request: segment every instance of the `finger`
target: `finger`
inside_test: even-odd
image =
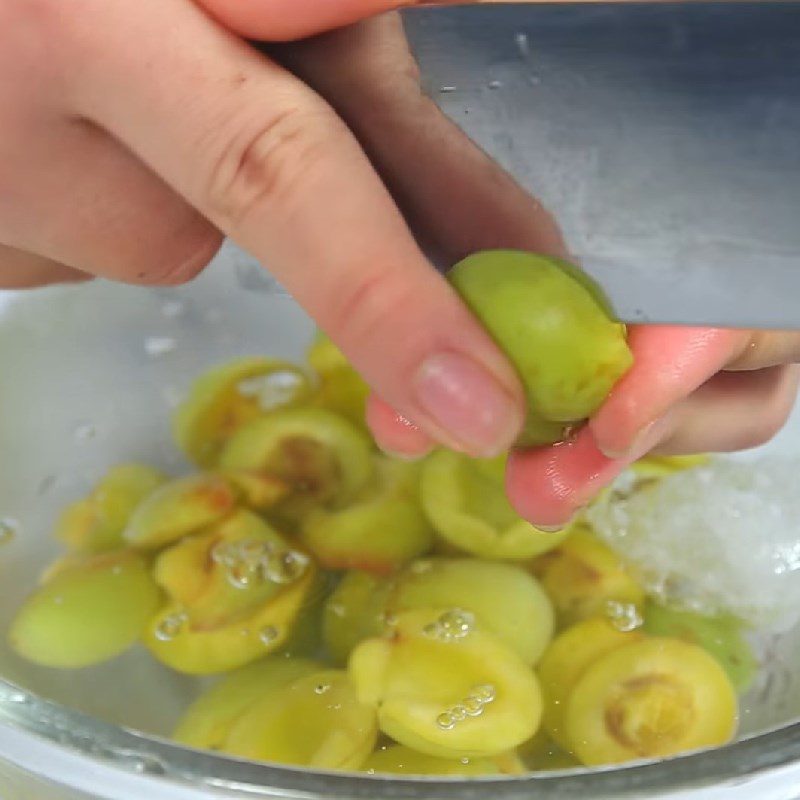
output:
[[[581,428],[573,440],[556,446],[513,452],[509,459],[506,476],[506,488],[511,503],[521,516],[536,525],[551,527],[563,526],[603,488],[608,485],[628,466],[646,453],[672,431],[673,419],[669,414],[652,425],[633,451],[621,458],[609,458],[600,451],[589,427]]]
[[[12,289],[33,288],[53,284],[79,282],[91,279],[88,274],[43,257],[0,244],[0,289]]]
[[[54,119],[48,125],[19,130],[16,137],[4,137],[0,144],[2,163],[0,210],[0,238],[19,249],[28,250],[93,274],[133,283],[156,284],[179,284],[196,276],[213,257],[222,242],[219,232],[133,155],[96,126],[65,119]],[[28,154],[25,162],[9,157],[16,151]],[[31,170],[28,163],[41,164],[46,168]]]
[[[317,0],[199,0],[209,13],[227,27],[246,37],[266,41],[289,41],[308,37],[321,32],[348,25],[360,19],[405,6],[426,5],[425,0],[331,0],[322,4]]]
[[[502,246],[563,255],[567,250],[552,216],[442,114],[435,104],[422,94],[416,67],[398,15],[390,14],[303,42],[272,49],[286,66],[321,92],[355,132],[426,249],[438,262],[448,266],[473,251]],[[394,452],[420,455],[430,450],[430,440],[408,425],[400,415],[378,399],[370,416],[374,435],[385,448]]]
[[[800,331],[752,331],[747,344],[739,355],[725,367],[729,370],[752,370],[784,364],[800,363]]]
[[[793,365],[775,367],[749,372],[721,372],[683,403],[677,410],[675,429],[653,452],[666,455],[694,454],[700,452],[730,452],[749,449],[767,443],[783,428],[795,404],[798,384],[799,367]]]
[[[773,437],[784,425],[793,407],[797,392],[799,368],[792,366],[772,368],[750,373],[720,373],[658,420],[650,424],[634,449],[622,458],[609,458],[600,451],[589,427],[580,430],[575,440],[561,445],[511,454],[507,475],[507,487],[511,501],[521,515],[535,524],[554,526],[565,524],[603,488],[608,485],[629,465],[649,452],[664,454],[691,454],[707,452],[727,452],[761,445]]]
[[[415,424],[401,415],[379,398],[373,395],[369,399],[367,406],[367,422],[379,446],[388,454],[405,458],[419,458],[428,454],[434,448],[434,442]]]
[[[637,448],[637,437],[646,436],[646,427],[688,396],[742,352],[749,340],[749,332],[745,331],[682,327],[640,326],[629,329],[629,343],[634,357],[633,366],[618,382],[602,407],[589,424],[595,440],[602,451],[612,457],[621,456]]]
[[[343,122],[306,86],[232,36],[209,24],[207,17],[182,0],[142,0],[132,21],[129,5],[82,0],[82,13],[68,15],[77,67],[75,103],[81,112],[109,129],[223,231],[269,265],[278,279],[320,324],[382,397],[436,438],[465,448],[477,456],[498,453],[510,446],[522,425],[522,391],[512,367],[451,289],[421,254],[398,210]],[[159,81],[153,80],[151,64],[159,64]]]
[[[428,253],[439,263],[449,266],[472,252],[500,247],[521,249],[564,257],[568,251],[552,215],[474,143],[422,92],[417,68],[398,14],[389,14],[322,36],[276,49],[282,62],[322,93],[354,131]]]

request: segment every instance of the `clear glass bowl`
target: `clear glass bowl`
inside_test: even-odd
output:
[[[0,358],[4,377],[0,394],[0,518],[18,531],[0,550],[0,630],[4,631],[16,606],[29,590],[41,568],[58,550],[49,533],[58,508],[83,492],[114,462],[140,458],[178,473],[184,466],[167,433],[169,412],[198,371],[236,355],[268,353],[299,359],[314,330],[309,320],[260,267],[234,249],[227,248],[215,265],[194,284],[177,289],[149,290],[104,283],[27,292],[0,292]],[[800,661],[800,641],[790,635],[776,644],[769,666],[746,702],[742,726],[748,738],[728,747],[662,762],[615,769],[544,774],[525,778],[464,780],[405,780],[317,773],[243,762],[177,747],[164,739],[197,686],[154,663],[146,653],[134,651],[110,665],[72,673],[35,668],[19,660],[0,639],[0,781],[2,800],[140,800],[148,794],[159,800],[193,800],[242,797],[409,798],[539,798],[712,797],[785,798],[798,796],[787,787],[800,787],[800,725],[789,724],[800,715],[800,689],[789,666]],[[794,420],[769,450],[790,452],[800,447],[800,420]]]

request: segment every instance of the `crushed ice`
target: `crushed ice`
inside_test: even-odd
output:
[[[711,614],[728,611],[762,629],[784,632],[800,621],[800,459],[773,457],[747,463],[721,458],[705,466],[678,473],[637,488],[627,473],[588,513],[588,519],[600,537],[621,554],[639,574],[648,591],[665,601],[697,612]]]

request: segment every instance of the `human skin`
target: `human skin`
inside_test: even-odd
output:
[[[67,9],[57,0],[13,0],[0,6],[0,30],[14,31],[0,52],[0,282],[15,287],[100,275],[134,283],[169,285],[191,280],[207,265],[226,234],[263,261],[341,348],[376,390],[369,417],[378,440],[390,451],[417,456],[438,443],[481,457],[507,450],[519,432],[524,413],[522,389],[512,367],[430,262],[450,263],[475,250],[504,246],[563,256],[564,247],[551,216],[439,113],[423,91],[397,19],[391,15],[293,44],[280,44],[404,5],[384,0],[345,0],[322,4],[301,0],[206,0],[204,10],[187,0],[148,0],[115,4],[76,0]],[[568,444],[513,455],[508,476],[509,496],[524,516],[540,525],[559,525],[634,458],[655,447],[664,452],[739,449],[768,439],[783,425],[796,391],[797,335],[639,326],[630,330],[636,364],[587,426]],[[272,41],[261,54],[241,37]]]

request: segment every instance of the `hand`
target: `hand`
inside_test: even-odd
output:
[[[546,252],[559,246],[550,217],[438,113],[422,93],[396,20],[384,20],[274,54],[312,77],[342,115],[288,70],[258,52],[189,0],[142,0],[118,4],[94,0],[13,0],[0,5],[0,30],[12,31],[0,52],[0,279],[16,285],[96,275],[137,283],[176,284],[193,278],[213,257],[225,233],[260,259],[342,348],[379,393],[436,440],[481,456],[503,451],[514,440],[523,418],[522,390],[513,369],[422,252],[386,186],[393,191],[420,235],[449,262],[470,250],[503,242]],[[259,17],[259,29],[237,26],[239,34],[277,39],[302,35],[392,5],[384,0],[353,0],[320,4],[295,0],[253,1],[246,6],[276,15]],[[217,1],[213,10],[223,20],[226,6]],[[384,185],[369,158],[383,171]],[[342,117],[360,136],[362,148]]]
[[[668,455],[743,450],[768,442],[783,427],[794,405],[800,376],[800,333],[766,332],[655,326],[637,326],[630,330],[629,341],[634,354],[634,366],[620,381],[600,410],[571,441],[556,446],[513,453],[506,476],[509,496],[520,514],[535,524],[553,527],[563,525],[629,465],[649,452]],[[403,437],[403,427],[392,421],[387,409],[375,407],[372,418],[377,419],[381,437]],[[412,437],[403,438],[401,447],[408,453],[424,453],[432,443],[416,431]]]

